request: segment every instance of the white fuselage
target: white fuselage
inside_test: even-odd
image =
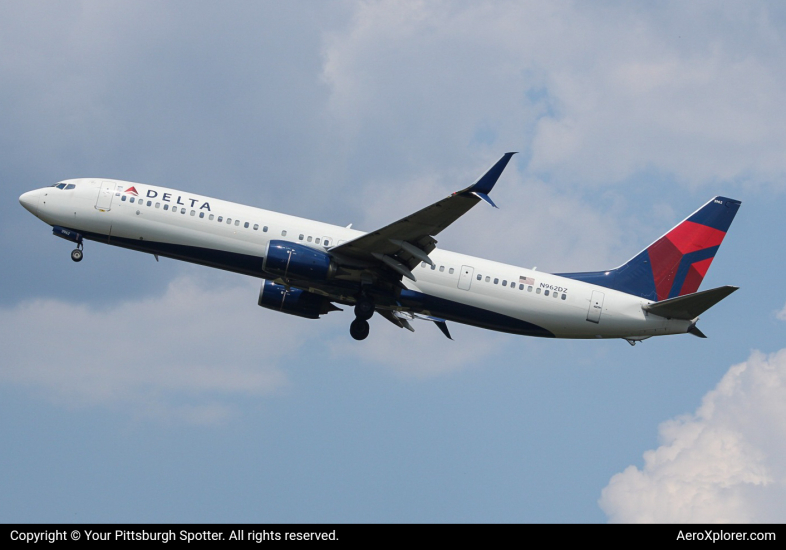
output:
[[[263,261],[267,245],[272,240],[292,241],[322,251],[365,234],[360,231],[162,187],[103,179],[78,179],[61,182],[74,185],[74,189],[42,188],[25,194],[19,199],[25,207],[46,223],[80,232],[90,239],[268,279],[276,279],[263,271]],[[686,333],[692,325],[691,321],[668,319],[645,312],[642,307],[652,302],[633,295],[559,276],[435,248],[429,255],[435,266],[421,263],[412,271],[417,281],[402,280],[406,288],[451,303],[450,311],[464,308],[468,313],[460,315],[440,314],[445,319],[508,332],[523,333],[517,329],[499,325],[499,316],[532,324],[559,338],[626,338],[634,340],[657,335]],[[399,310],[432,316],[431,310],[413,311],[403,304]],[[478,312],[496,313],[494,322],[487,322]],[[330,299],[352,304],[352,296],[334,296]],[[127,192],[132,187],[138,195]]]

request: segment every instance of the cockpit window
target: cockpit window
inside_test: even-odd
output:
[[[68,184],[65,188],[66,190],[70,190],[75,188],[75,184]]]
[[[70,190],[75,188],[75,184],[57,183],[54,184],[50,186],[56,188],[63,190],[62,189]]]
[[[59,189],[63,189],[65,188],[67,184],[63,183],[61,183],[57,185],[58,190]]]

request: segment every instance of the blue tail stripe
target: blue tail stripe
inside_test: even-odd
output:
[[[693,263],[714,257],[720,246],[715,246],[690,253],[683,256],[681,260],[671,288],[669,294],[668,298],[673,298],[678,296]]]

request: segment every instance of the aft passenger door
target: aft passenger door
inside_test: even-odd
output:
[[[604,293],[599,291],[593,291],[591,298],[587,316],[587,320],[595,323],[599,323],[602,311],[604,299]]]
[[[460,276],[458,286],[459,289],[465,290],[469,290],[471,285],[472,279],[474,272],[474,267],[464,265],[461,268]]]

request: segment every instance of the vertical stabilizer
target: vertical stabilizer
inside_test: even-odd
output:
[[[622,266],[608,271],[575,273],[563,273],[558,275],[621,291],[655,301],[663,300],[693,293],[697,291],[741,204],[738,200],[718,196],[712,199],[698,210]]]

